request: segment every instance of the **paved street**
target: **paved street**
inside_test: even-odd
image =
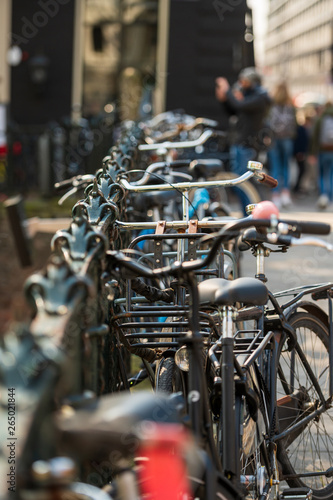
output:
[[[268,278],[269,288],[273,291],[277,291],[304,284],[308,284],[333,281],[333,253],[329,253],[324,249],[311,246],[291,247],[287,253],[272,253],[270,257],[266,260],[266,274]],[[280,215],[281,219],[304,220],[323,222],[330,223],[333,231],[333,205],[329,207],[326,211],[317,211],[315,195],[300,199],[296,200],[291,208],[287,210],[281,210]],[[245,276],[255,275],[256,265],[255,259],[250,252],[245,252],[242,265],[242,271]],[[333,244],[333,233],[325,237],[319,237]]]

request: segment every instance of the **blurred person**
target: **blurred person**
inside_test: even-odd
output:
[[[311,160],[315,162],[315,156],[317,156],[318,160],[319,179],[318,180],[320,196],[319,196],[317,204],[320,209],[325,209],[333,198],[333,125],[333,106],[331,102],[328,102],[325,107],[321,115],[317,119],[314,125],[311,144]]]
[[[307,156],[309,152],[310,144],[310,139],[311,117],[305,116],[303,124],[300,120],[297,120],[296,134],[294,139],[293,148],[293,154],[297,164],[298,170],[296,182],[292,190],[296,194],[306,193],[302,187],[302,182],[305,176],[307,168]]]
[[[216,98],[222,105],[224,109],[230,116],[237,115],[237,124],[230,149],[231,163],[231,170],[238,174],[243,174],[246,170],[248,160],[257,160],[258,154],[262,147],[262,136],[264,125],[264,121],[269,109],[271,102],[268,92],[261,86],[261,77],[255,67],[244,68],[240,73],[237,82],[232,88],[226,78],[222,77],[216,78],[216,83],[215,92]],[[249,200],[242,199],[243,207],[245,207]]]
[[[268,119],[269,127],[271,131],[271,147],[268,152],[268,158],[270,166],[271,175],[278,180],[279,186],[273,190],[272,201],[279,207],[287,207],[291,205],[289,172],[290,168],[290,161],[293,155],[293,143],[297,127],[296,114],[288,88],[285,82],[281,82],[276,87],[273,93],[273,102]]]
[[[216,78],[216,98],[222,104],[229,115],[236,115],[238,119],[233,143],[231,147],[231,152],[233,159],[232,166],[232,170],[237,173],[243,173],[246,168],[247,161],[256,159],[261,146],[261,136],[265,118],[267,114],[271,101],[267,91],[261,86],[261,77],[255,68],[251,67],[242,70],[239,75],[237,83],[231,88],[226,78],[222,77]]]

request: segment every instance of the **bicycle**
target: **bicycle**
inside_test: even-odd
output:
[[[324,397],[308,364],[304,368],[318,392],[318,408],[310,413],[308,406],[300,422],[301,408],[288,408],[283,404],[284,400],[278,397],[281,387],[286,391],[288,387],[281,374],[287,349],[293,357],[296,352],[301,357],[302,347],[297,343],[298,325],[302,324],[298,310],[305,305],[298,302],[299,296],[281,307],[275,298],[260,281],[254,279],[248,283],[242,278],[231,283],[221,280],[206,280],[199,284],[199,293],[201,301],[209,305],[220,304],[225,315],[222,331],[229,335],[216,343],[216,337],[205,338],[209,367],[212,414],[218,423],[218,435],[226,427],[237,443],[222,437],[219,441],[224,448],[220,452],[225,474],[231,479],[244,483],[252,490],[255,498],[268,493],[273,483],[277,489],[280,481],[278,459],[283,460],[281,478],[288,480],[292,486],[297,481],[302,482],[302,475],[297,477],[287,470],[286,448],[295,438],[295,428],[304,430],[306,424],[327,410],[331,397]],[[184,376],[191,365],[185,350],[182,346],[174,355],[172,362],[166,359],[163,368],[163,377],[169,392],[180,389],[188,395],[186,384],[178,384],[173,372],[176,366]],[[265,240],[271,244],[281,245],[285,248],[296,242],[288,236],[257,233],[255,239],[246,234],[244,238],[247,242],[252,241],[254,246],[258,246],[258,269],[262,271],[262,245]],[[283,230],[298,235],[302,232],[328,232],[329,226],[290,222]],[[248,331],[240,331],[232,339],[233,314],[243,321],[256,318],[262,326]],[[221,232],[233,231],[231,236],[235,237],[236,229],[253,226],[260,228],[269,226],[271,222],[249,219],[231,223]],[[264,313],[262,307],[248,308],[238,311],[231,306],[237,301],[249,304],[264,305],[268,296],[274,308]],[[234,430],[235,420],[238,430],[246,424],[247,436],[249,440],[245,449],[243,438]],[[304,293],[329,291],[333,284],[327,284],[320,287],[314,287]],[[294,427],[287,430],[282,421],[282,410]],[[310,494],[308,489],[296,492],[291,490],[290,494],[298,494],[300,499]],[[305,319],[315,333],[314,321],[307,311]],[[300,398],[292,395],[289,388],[287,394],[289,401],[302,402]],[[261,427],[266,428],[263,435],[254,433],[251,438],[252,430]],[[317,475],[331,477],[330,469],[320,470]],[[198,268],[208,264],[207,258],[197,264]],[[236,401],[235,413],[231,412],[233,397]],[[236,450],[242,450],[244,456],[238,459]],[[314,498],[320,497],[321,492],[314,489]],[[247,358],[242,364],[238,361],[243,354]],[[193,263],[188,262],[180,265],[191,267]],[[283,312],[293,306],[288,315]],[[284,432],[277,432],[279,424]],[[326,488],[330,495],[331,484]],[[244,339],[246,333],[253,336]],[[219,361],[218,356],[223,356],[223,361]],[[236,381],[233,373],[236,369]],[[226,402],[220,402],[225,396]]]
[[[205,129],[201,135],[192,140],[170,141],[153,143],[151,140],[147,140],[148,144],[140,144],[138,147],[139,151],[146,153],[150,152],[159,155],[162,159],[173,160],[174,152],[181,151],[195,150],[202,147],[209,140],[215,137],[221,137],[225,138],[226,134],[223,132],[210,129]],[[261,200],[261,196],[255,186],[250,182],[246,181],[241,185],[237,185],[237,189],[234,190],[236,195],[239,193],[241,197],[247,198],[249,204],[257,203]],[[230,202],[230,192],[228,193],[224,190],[217,189],[211,190],[207,188],[206,197],[218,203],[222,206],[227,206]],[[220,172],[209,179],[229,180],[237,178],[237,175],[231,172],[224,172],[222,168]],[[242,213],[242,208],[240,211],[238,196],[236,196],[236,206],[233,201],[233,210]],[[200,157],[196,158],[199,162],[204,161],[218,161],[222,164],[221,160],[212,159],[208,160],[204,160]],[[188,160],[188,154],[183,160]]]
[[[261,492],[261,485],[263,485],[262,493],[269,491],[271,487],[270,480],[276,482],[276,486],[278,486],[278,468],[276,464],[276,457],[278,457],[279,444],[282,443],[280,449],[283,445],[286,435],[284,434],[277,439],[277,448],[272,450],[270,448],[275,448],[275,442],[273,437],[269,435],[268,439],[262,441],[266,444],[258,443],[258,448],[255,448],[254,453],[249,453],[249,457],[253,456],[256,457],[257,451],[262,453],[263,457],[263,462],[265,465],[261,466],[259,462],[255,465],[254,474],[246,474],[250,469],[247,463],[243,464],[245,465],[244,469],[242,473],[238,473],[239,467],[237,457],[234,459],[228,446],[226,446],[227,449],[221,454],[223,463],[226,461],[226,465],[222,465],[225,469],[226,473],[231,479],[237,483],[243,482],[248,483],[249,488],[252,488],[254,492],[253,495],[259,495]],[[88,217],[92,214],[95,218],[93,220],[97,228],[108,231],[109,229],[113,229],[115,223],[115,219],[114,215],[116,211],[115,207],[111,203],[110,206],[107,203],[105,206],[105,200],[107,199],[103,193],[106,193],[107,198],[111,194],[120,199],[122,197],[120,196],[121,188],[119,191],[117,186],[115,192],[110,181],[111,180],[117,179],[119,172],[122,175],[125,170],[118,165],[114,165],[114,170],[111,170],[107,176],[105,169],[101,172],[101,182],[100,184],[103,188],[103,190],[99,189],[98,182],[91,188],[89,188],[88,193],[88,201],[82,202],[77,205],[75,212],[75,216],[79,218],[80,210],[84,210]],[[270,413],[266,412],[265,407],[264,401],[271,402],[270,409],[276,407],[276,399],[274,396],[274,391],[272,390],[269,396],[265,393],[267,392],[264,385],[261,385],[261,379],[259,378],[258,386],[262,388],[262,392],[257,395],[257,399],[245,384],[245,389],[244,386],[244,374],[242,368],[241,371],[236,363],[235,364],[240,381],[238,385],[238,393],[236,392],[237,399],[238,403],[237,412],[238,418],[241,419],[242,411],[244,407],[247,412],[249,425],[256,426],[251,422],[255,420],[256,411],[256,407],[258,407],[260,403],[262,403],[260,411],[261,413],[261,423],[264,422],[265,424],[269,424],[271,429],[274,429],[274,425],[271,424],[274,423],[274,419],[276,416],[277,411],[274,416],[274,411],[272,410],[273,413]],[[265,351],[265,356],[267,356],[267,359],[271,359],[271,352],[269,348],[274,345],[273,338],[267,331],[262,341],[259,337],[252,343],[250,350],[246,355],[250,355],[251,360],[244,364],[250,371],[255,380],[257,375],[256,368],[251,368],[255,366],[255,362]],[[277,305],[276,300],[274,303],[274,298],[270,297],[274,307],[273,306],[274,311],[278,313],[278,318],[274,323],[274,318],[272,319],[268,314],[268,318],[263,326],[269,327],[270,321],[272,325],[282,332],[287,338],[291,339],[293,343],[295,341],[292,329],[288,328],[288,324],[286,321],[286,316],[280,310]],[[224,391],[221,389],[221,382],[217,378],[216,382],[216,386],[214,388],[214,384],[210,386],[212,402],[215,401],[216,403],[212,408],[213,419],[219,419],[221,410],[219,410],[220,406],[221,406],[220,401],[222,394],[229,394],[229,397],[232,391],[228,390]],[[218,329],[216,330],[214,318],[211,321],[212,315],[205,315],[204,331],[207,335],[207,331],[208,333],[206,342],[208,346],[214,347],[216,344],[220,350],[220,347],[218,343],[219,335]],[[201,269],[200,265],[201,266],[208,266],[212,257],[212,254],[208,254],[211,256],[199,260],[201,261],[196,261],[187,263],[185,262],[181,264],[181,269],[184,271],[179,271],[181,276],[181,272],[185,272],[190,269],[192,271]],[[90,251],[97,256],[100,248],[102,255],[104,251],[102,243],[104,239],[100,234],[93,231],[94,235],[93,240],[97,244],[90,247]],[[235,237],[237,232],[242,228],[242,221],[237,222],[233,222],[234,226],[227,225],[226,231],[230,230],[230,227],[232,227],[235,232],[227,237],[225,233],[221,233],[220,238],[219,245],[223,241],[229,241],[229,236],[233,238]],[[76,262],[74,268],[73,266],[68,275],[72,276],[70,283],[73,284],[76,278],[81,278],[81,284],[79,287],[82,293],[87,285],[82,284],[85,280],[84,273],[85,269],[89,271],[89,266],[83,266],[83,272],[81,272],[82,276],[72,277],[73,271],[77,272],[78,267]],[[211,362],[210,366],[214,374],[214,369],[218,375],[218,371],[223,369],[219,367],[219,360],[216,364],[216,355],[220,351],[216,351],[217,347],[213,351],[209,352],[209,358]],[[38,293],[37,294],[38,299],[37,304],[41,306],[46,303],[49,301],[44,302],[47,295],[40,295],[40,291],[43,291],[43,287],[44,281],[39,279],[38,284],[36,284]],[[262,318],[262,308],[258,311],[242,311],[239,317],[243,320],[247,318],[247,314],[257,315],[259,319]],[[174,359],[179,361],[180,366],[186,366],[186,356],[182,355],[187,353],[184,348],[181,353],[180,352],[176,358],[176,352]],[[94,328],[89,332],[92,336],[104,335],[108,333],[106,328],[102,329],[92,327]],[[316,411],[320,410],[323,414],[326,408],[325,405],[329,404],[330,398],[324,398],[325,404],[323,402],[323,398],[319,398],[317,399],[323,403],[318,407]],[[272,358],[272,365],[273,381],[277,379],[276,373],[278,373],[279,368],[276,368],[277,366],[275,358]],[[274,242],[271,238],[270,243],[273,244],[279,242],[285,246],[286,246],[289,240],[287,239],[283,239],[283,234],[282,236],[278,235],[278,239]],[[230,353],[230,344],[227,349],[223,349],[224,353],[220,352],[222,357],[222,354],[226,357],[227,361],[233,358],[233,355],[230,357],[226,355],[228,348]],[[313,415],[314,411],[312,414],[306,416],[309,420],[313,419],[319,415],[319,412]],[[244,225],[250,225],[248,226],[254,225],[253,219],[249,220],[247,219]],[[290,481],[301,480],[301,477],[289,477]],[[265,221],[260,224],[264,227],[268,226],[271,222]],[[274,350],[275,356],[281,358],[281,352]],[[64,303],[65,304],[59,304],[60,308],[57,312],[61,312],[61,306],[65,306],[68,310],[68,304]],[[68,251],[65,244],[62,250],[64,256]],[[101,317],[97,316],[97,320],[94,326],[99,326],[99,324]],[[50,276],[56,277],[58,273],[54,273],[54,265]],[[180,313],[184,315],[188,314],[189,309],[184,308],[184,312]],[[197,419],[194,409],[193,411],[193,420],[195,423]],[[153,273],[148,275],[151,279],[152,277],[156,278],[157,273]],[[295,229],[293,229],[294,224],[287,230],[295,233]],[[249,299],[244,290],[245,297],[244,301],[248,300],[252,300],[252,297]],[[232,319],[229,313],[229,328],[232,324]],[[174,307],[170,309],[170,315],[174,314],[175,309]],[[199,290],[205,286],[207,282],[203,282],[203,285],[199,285]],[[182,339],[185,331],[181,331],[181,334],[178,339]],[[46,289],[52,294],[52,285]],[[252,281],[253,286],[258,287],[258,280],[256,283]],[[299,430],[304,425],[304,421],[302,425],[297,423]],[[126,189],[126,181],[122,180],[122,184]],[[126,227],[126,223],[122,223],[124,224],[119,224],[119,227]],[[262,297],[263,295],[264,288],[263,287],[259,287],[261,291]],[[57,322],[61,322],[61,314],[57,318]],[[296,415],[294,411],[290,418],[290,421]],[[222,383],[229,378],[227,377],[222,377]],[[326,290],[329,290],[331,286],[330,284],[326,285]],[[231,422],[234,422],[234,419],[229,416],[228,417]],[[269,458],[267,461],[267,450],[269,450]],[[42,319],[40,314],[39,318],[37,313],[37,320]],[[291,352],[296,352],[292,346],[291,347]],[[119,157],[123,159],[122,153],[119,153]],[[280,383],[284,389],[287,385]],[[220,425],[219,433],[222,428],[223,430],[223,425]],[[260,227],[260,225],[258,221],[254,223]],[[218,247],[214,246],[214,251],[215,253]],[[243,341],[242,337],[240,337],[240,343],[244,342]],[[297,231],[301,232],[301,230],[296,226]],[[184,225],[183,220],[178,222]],[[238,285],[241,282],[236,282],[236,288]],[[231,285],[226,285],[226,291],[228,288]],[[266,482],[266,473],[269,479]],[[41,307],[41,315],[43,312],[43,307]],[[149,352],[148,345],[141,347],[146,347]],[[124,370],[122,373],[122,378],[124,378]],[[84,242],[89,243],[89,238]],[[186,329],[186,324],[181,326]],[[67,235],[68,241],[70,241],[69,235]],[[208,332],[212,331],[214,333],[212,335]],[[123,163],[128,163],[130,160],[125,160],[127,161]],[[261,177],[262,173],[259,173],[259,177]],[[225,226],[225,221],[221,223]],[[194,268],[189,267],[194,264]],[[151,315],[151,310],[147,312]],[[282,356],[284,356],[284,351],[282,351]],[[294,429],[291,431],[289,431],[291,435]],[[259,239],[258,241],[262,243],[262,240]],[[167,332],[168,336],[170,335],[170,332]],[[314,380],[314,377],[312,376],[311,380]],[[224,405],[225,409],[227,406],[225,403]],[[149,370],[148,364],[146,369]],[[106,283],[110,283],[108,279]],[[290,305],[294,305],[293,301]],[[118,155],[115,151],[115,156]],[[185,186],[180,186],[185,189]],[[60,251],[61,244],[58,250]],[[93,263],[93,258],[90,262]],[[258,468],[258,463],[259,463],[260,468]],[[162,313],[160,309],[159,314]],[[220,395],[220,388],[222,393]],[[266,413],[268,413],[268,419],[267,417]],[[209,419],[206,418],[208,423]],[[117,160],[111,160],[115,162]],[[248,174],[252,174],[250,171]],[[138,189],[138,185],[135,189]],[[200,366],[200,363],[196,366]],[[306,365],[306,371],[308,368]],[[190,375],[193,377],[196,375]],[[286,476],[286,471],[284,471],[284,472]],[[330,491],[329,487],[327,491]],[[268,404],[266,407],[269,408]],[[119,244],[115,242],[116,245]],[[60,272],[59,276],[62,274]],[[291,394],[286,394],[289,396]],[[235,449],[240,449],[239,447]],[[195,295],[195,292],[192,293]],[[252,338],[255,339],[255,336]],[[174,272],[176,273],[176,269]],[[228,321],[226,324],[228,325]],[[40,331],[42,332],[42,328]],[[260,343],[258,343],[260,339]],[[101,363],[101,367],[103,366]],[[328,475],[330,474],[328,471]],[[60,282],[61,285],[61,279]],[[214,383],[214,377],[213,380]]]
[[[328,283],[284,291],[274,296],[269,294],[274,309],[266,311],[262,325],[265,332],[278,327],[293,333],[293,349],[288,343],[288,336],[283,330],[278,341],[276,383],[276,405],[269,417],[271,424],[271,438],[276,448],[276,455],[281,467],[280,480],[286,480],[291,487],[300,489],[292,490],[288,493],[306,497],[311,488],[313,498],[331,498],[333,485],[330,479],[333,475],[332,462],[332,441],[326,428],[331,423],[332,377],[332,351],[329,347],[332,318],[328,319],[320,308],[313,303],[302,300],[304,296],[312,294],[315,299],[329,297],[331,293],[332,283]],[[332,247],[316,239],[297,239],[282,235],[277,238],[250,230],[243,237],[243,244],[252,249],[257,259],[257,277],[265,282],[263,258],[269,255],[268,243],[281,246],[281,251],[285,251],[289,246],[303,244],[317,244],[332,251]],[[287,221],[291,227],[297,228],[298,237],[302,232],[326,234],[329,228],[312,223],[297,223],[293,221]],[[282,298],[294,294],[293,298],[280,306],[277,302],[276,297]],[[324,451],[320,451],[319,442],[321,440]],[[250,466],[245,462],[246,469]],[[203,288],[208,283],[202,283]]]

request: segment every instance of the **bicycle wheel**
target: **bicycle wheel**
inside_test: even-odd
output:
[[[292,351],[288,351],[286,344],[282,345],[280,349],[277,380],[277,408],[279,432],[288,431],[292,425],[321,406],[319,393],[302,360],[303,355],[309,364],[319,385],[327,404],[327,410],[285,437],[278,442],[278,457],[281,464],[283,475],[291,487],[308,487],[312,489],[314,499],[328,499],[333,497],[333,478],[323,475],[294,478],[286,477],[295,474],[302,474],[326,471],[333,464],[333,412],[329,395],[329,385],[328,332],[324,324],[316,317],[305,312],[297,312],[290,317],[289,322],[295,329],[298,343]]]
[[[249,407],[244,397],[237,395],[235,402],[235,408],[236,428],[237,432],[236,439],[236,447],[239,451],[239,474],[248,500],[262,498],[265,486],[268,480],[270,467],[265,438],[267,426],[264,418],[265,406],[268,402],[260,398],[259,406],[256,420],[253,420]]]

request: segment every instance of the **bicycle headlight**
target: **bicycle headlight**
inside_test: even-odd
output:
[[[175,362],[178,367],[183,371],[188,372],[189,370],[189,352],[186,346],[184,346],[177,350],[175,354]]]

